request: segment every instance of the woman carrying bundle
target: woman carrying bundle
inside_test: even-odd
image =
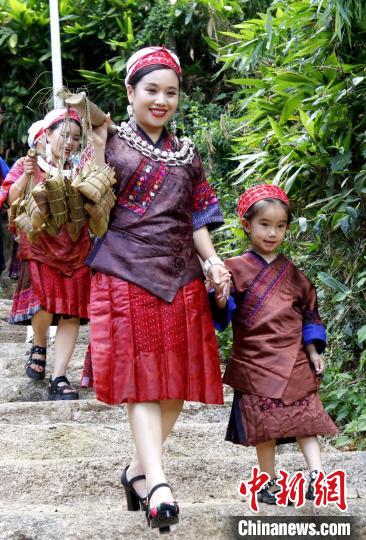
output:
[[[21,273],[14,296],[10,320],[11,324],[32,324],[34,335],[34,344],[31,350],[25,373],[34,380],[41,380],[45,378],[47,331],[51,324],[57,324],[54,369],[49,381],[48,400],[78,400],[78,393],[70,384],[66,376],[66,371],[75,346],[80,324],[87,322],[90,284],[90,270],[84,263],[91,246],[87,225],[83,227],[77,240],[72,240],[65,224],[58,229],[47,232],[47,228],[41,232],[31,241],[23,231],[19,231],[19,257],[21,261]],[[5,201],[9,206],[28,192],[30,187],[44,183],[46,179],[61,173],[63,179],[71,176],[72,162],[71,157],[79,151],[81,131],[79,114],[71,109],[55,109],[47,114],[42,123],[47,142],[46,159],[39,155],[34,157],[25,156],[17,161],[8,175],[0,193],[0,204]]]
[[[130,424],[136,451],[130,465],[123,471],[122,478],[129,510],[146,509],[147,523],[165,533],[178,519],[178,506],[166,481],[162,463],[162,446],[177,420],[185,400],[216,404],[223,403],[218,351],[198,254],[204,262],[204,270],[221,294],[225,294],[229,275],[216,255],[208,231],[224,223],[217,199],[207,182],[200,157],[189,139],[179,140],[174,134],[173,118],[178,105],[182,70],[176,55],[163,47],[149,47],[134,54],[128,62],[126,83],[129,106],[130,121],[119,128],[119,132],[107,141],[107,123],[94,131],[96,161],[100,167],[106,161],[114,168],[117,179],[117,202],[112,212],[107,233],[97,242],[87,261],[95,272],[92,277],[90,315],[91,354],[97,398],[111,404],[127,403]]]

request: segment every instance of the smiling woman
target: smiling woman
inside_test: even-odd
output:
[[[121,125],[117,134],[107,140],[108,121],[94,131],[95,154],[98,165],[108,162],[115,170],[117,180],[116,205],[112,212],[107,233],[94,247],[87,261],[93,269],[91,297],[91,358],[97,396],[100,400],[114,404],[127,403],[131,429],[136,450],[131,463],[122,473],[129,511],[145,507],[148,524],[165,532],[178,520],[179,508],[166,481],[162,463],[162,445],[174,426],[185,400],[216,404],[223,402],[218,350],[199,258],[206,261],[205,268],[219,294],[225,294],[230,276],[216,255],[208,231],[224,222],[216,196],[207,182],[200,157],[189,139],[178,139],[169,125],[178,106],[181,71],[178,58],[164,47],[150,47],[134,54],[127,64],[126,86],[129,103],[130,122]]]

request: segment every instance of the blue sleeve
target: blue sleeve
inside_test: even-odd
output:
[[[317,351],[320,355],[325,350],[326,346],[326,331],[323,325],[319,324],[305,324],[302,331],[303,339],[305,345],[310,345],[308,344],[314,343]]]
[[[229,297],[225,308],[221,309],[218,307],[215,298],[215,291],[210,289],[209,294],[209,300],[210,306],[215,328],[219,331],[222,331],[226,329],[230,323],[233,317],[233,315],[237,307],[233,296],[231,294]]]

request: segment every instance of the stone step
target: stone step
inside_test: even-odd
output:
[[[4,342],[0,344],[0,379],[12,377],[18,378],[24,376],[25,368],[25,363],[27,362],[32,344],[21,342],[23,343],[17,343],[16,341],[11,343]],[[83,343],[78,340],[68,371],[68,375],[79,382],[84,362],[84,358],[88,343],[87,342]],[[47,347],[47,355],[46,378],[51,374],[54,362],[54,345]]]
[[[97,501],[101,497],[122,497],[119,479],[121,470],[129,459],[121,453],[115,456],[108,456],[104,458],[85,458],[34,460],[21,460],[1,459],[0,464],[0,509],[5,502],[21,503],[33,500],[38,503],[57,504],[75,504],[88,498]],[[168,479],[172,484],[176,498],[186,503],[218,501],[228,501],[236,498],[237,490],[241,480],[249,480],[252,467],[257,464],[254,452],[244,452],[242,457],[231,457],[228,453],[213,457],[208,453],[203,457],[197,453],[194,457],[175,456],[168,452],[164,457],[165,470]],[[352,454],[331,454],[323,456],[327,471],[333,471],[340,467],[346,471],[353,489],[357,489],[361,497],[366,497],[366,452],[352,452]],[[278,455],[277,468],[286,468],[291,474],[304,469],[304,461],[300,453]]]
[[[84,501],[76,506],[70,505],[36,504],[8,505],[0,510],[0,538],[5,540],[16,539],[59,540],[105,540],[138,539],[155,540],[160,537],[158,531],[147,528],[146,520],[143,512],[127,512],[125,501],[110,499],[102,499],[98,502]],[[230,516],[250,516],[255,520],[263,516],[278,515],[278,508],[266,505],[257,515],[245,509],[245,503],[233,500],[228,502],[216,501],[188,504],[180,501],[180,521],[169,536],[170,540],[186,540],[190,539],[207,540],[228,540],[236,538],[230,523]],[[331,507],[315,510],[310,502],[303,507],[295,510],[292,507],[281,509],[281,516],[290,516],[339,515],[339,511]],[[352,501],[346,514],[356,516],[361,535],[366,532],[365,521],[361,504],[357,501]]]
[[[0,403],[6,403],[20,401],[24,402],[45,401],[47,400],[48,392],[47,388],[48,384],[47,378],[42,381],[35,381],[24,375],[23,377],[9,377],[1,379],[0,390]],[[79,380],[69,376],[70,383],[79,389],[79,399],[89,399],[94,393],[91,389],[79,388]]]
[[[31,402],[15,401],[11,403],[0,403],[0,424],[20,425],[25,424],[52,424],[60,422],[76,422],[80,424],[90,423],[99,424],[107,423],[114,424],[127,421],[127,410],[125,406],[110,406],[91,397],[93,393],[89,391],[89,397],[80,401],[60,402],[38,401]],[[230,413],[230,397],[228,396],[226,405],[222,406],[207,405],[193,402],[185,402],[179,421],[189,423],[193,420],[197,422],[207,422],[213,424],[221,422],[226,427]]]
[[[25,459],[40,459],[44,460],[61,458],[100,457],[119,455],[130,455],[132,451],[132,446],[129,425],[125,422],[114,423],[99,425],[92,424],[60,423],[55,424],[41,425],[18,425],[0,424],[0,455],[5,456],[10,460]],[[171,435],[165,443],[165,455],[176,458],[183,457],[193,457],[197,455],[206,455],[207,459],[214,460],[223,455],[245,459],[253,454],[253,449],[244,447],[225,441],[225,426],[221,423],[201,423],[193,422],[185,423],[178,421]],[[327,450],[327,455],[340,453],[331,448]],[[208,449],[206,441],[211,441]]]

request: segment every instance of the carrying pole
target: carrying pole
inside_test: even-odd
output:
[[[53,102],[54,108],[63,107],[63,100],[56,95],[63,88],[62,75],[61,46],[60,41],[59,13],[58,6],[58,0],[49,0],[50,12],[51,47],[52,59],[52,70],[53,92]]]

